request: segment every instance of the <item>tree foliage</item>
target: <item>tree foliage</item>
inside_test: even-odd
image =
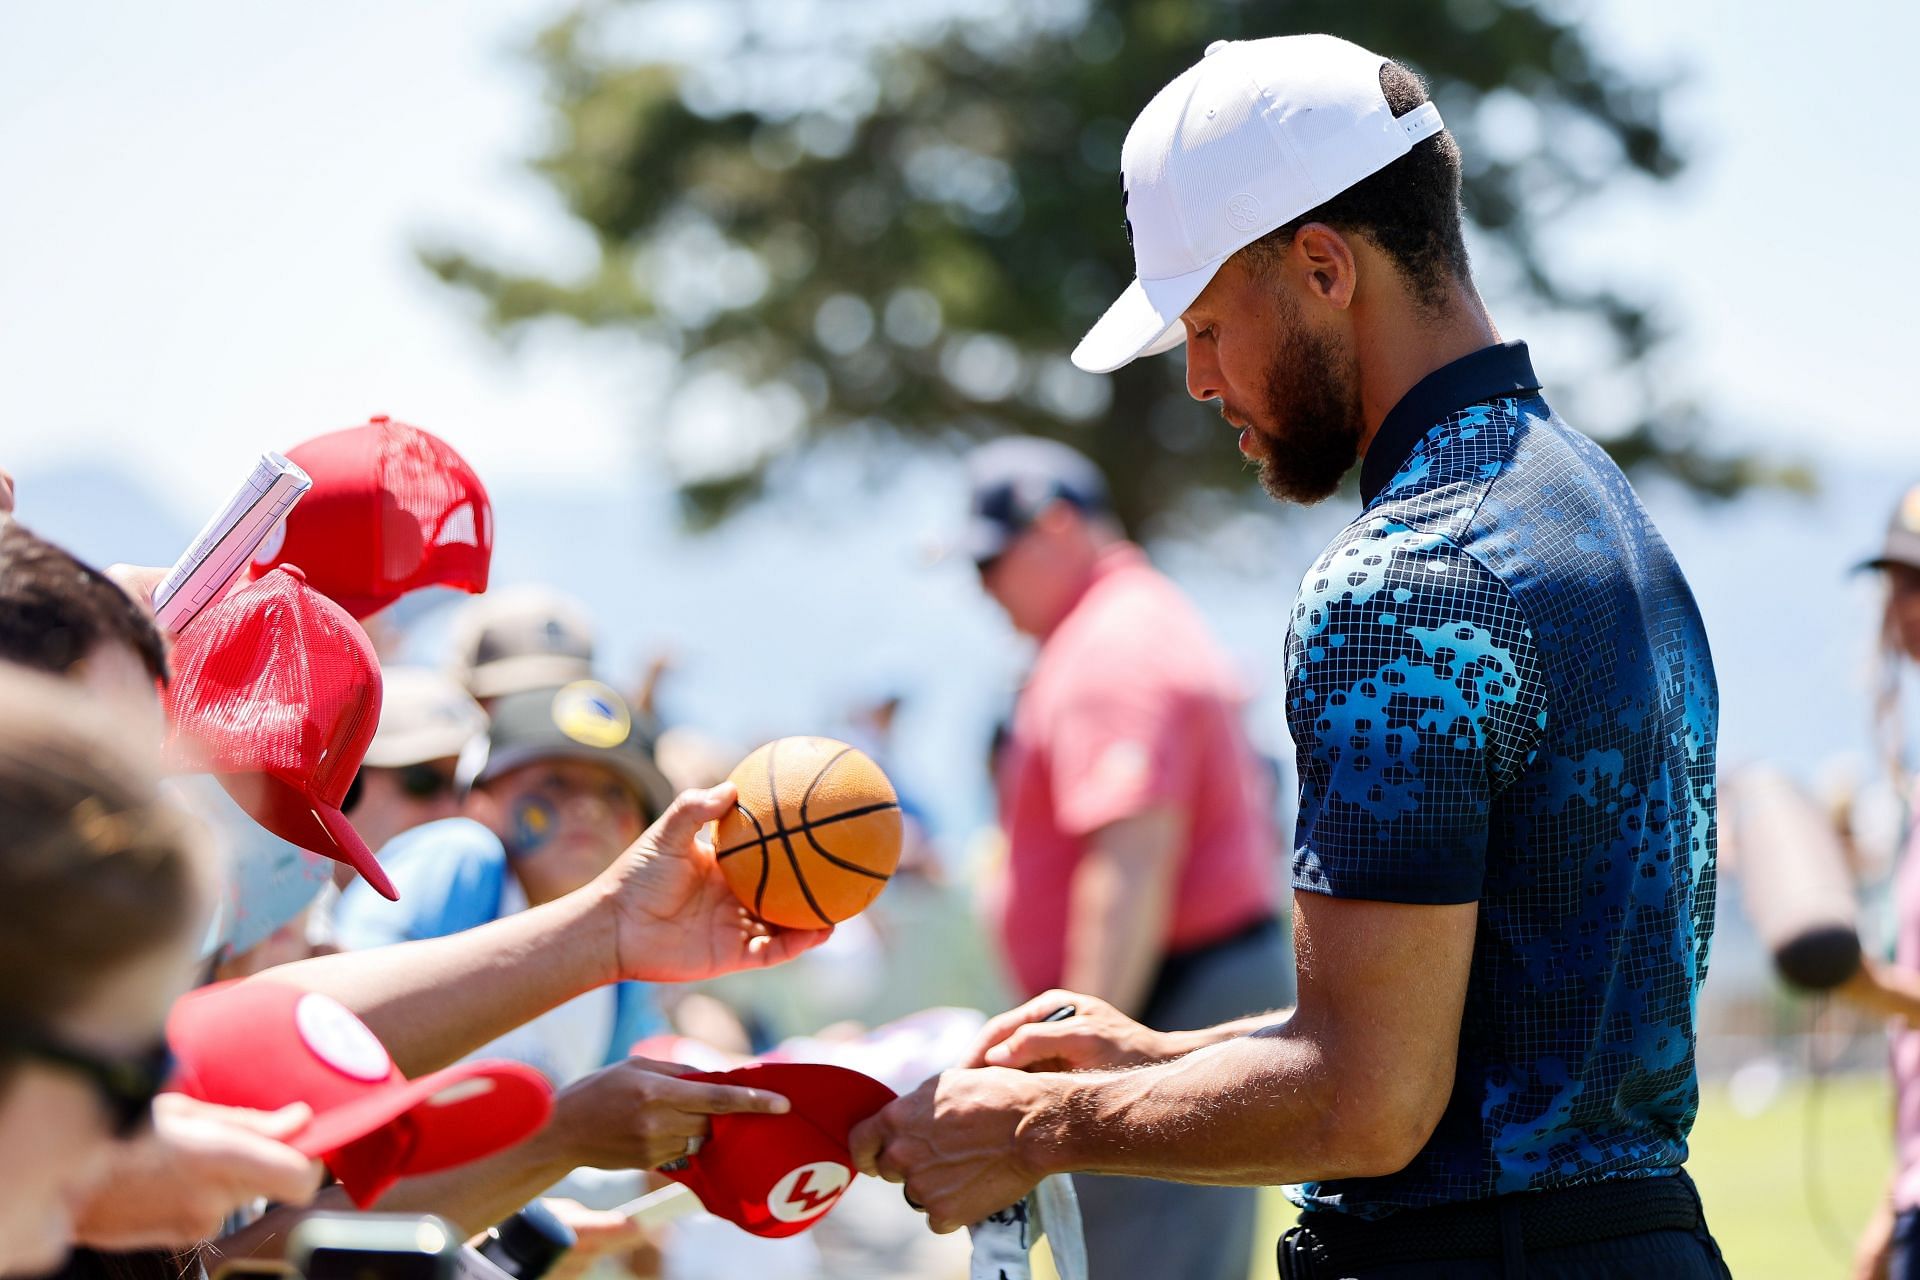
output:
[[[1600,338],[1611,392],[1581,420],[1635,468],[1665,469],[1709,493],[1730,494],[1763,474],[1754,462],[1704,451],[1693,412],[1663,402],[1646,360],[1664,339],[1645,300],[1566,275],[1540,241],[1555,216],[1630,175],[1663,182],[1682,166],[1663,119],[1662,90],[1605,63],[1575,24],[1524,0],[1267,0],[1031,0],[940,9],[936,0],[893,7],[837,0],[600,0],[542,33],[535,52],[555,121],[549,145],[531,162],[598,247],[593,269],[562,279],[444,244],[421,252],[433,272],[483,299],[487,324],[503,334],[554,315],[668,344],[684,382],[712,378],[758,392],[725,422],[689,428],[727,433],[720,460],[681,478],[691,515],[716,519],[756,492],[777,459],[830,437],[948,443],[1018,429],[1067,439],[1105,466],[1130,524],[1252,494],[1228,431],[1184,392],[1180,355],[1137,362],[1107,380],[1074,371],[1066,353],[1133,274],[1122,222],[1117,155],[1128,124],[1150,95],[1216,39],[1327,30],[1400,58],[1424,73],[1467,158],[1464,198],[1481,262],[1498,272],[1492,300],[1583,321]]]

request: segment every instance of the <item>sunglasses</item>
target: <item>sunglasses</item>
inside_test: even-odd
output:
[[[96,1090],[107,1112],[114,1137],[124,1139],[143,1131],[150,1122],[153,1099],[162,1091],[172,1071],[173,1058],[164,1040],[141,1052],[123,1057],[112,1057],[68,1043],[44,1032],[24,1027],[0,1028],[0,1054],[37,1060],[78,1073]]]
[[[436,800],[454,789],[454,780],[452,776],[428,764],[414,764],[399,768],[397,781],[400,789],[405,796],[416,801]]]

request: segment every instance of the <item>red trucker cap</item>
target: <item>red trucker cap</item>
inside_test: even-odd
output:
[[[178,637],[171,652],[175,675],[166,692],[168,762],[179,770],[213,772],[239,805],[268,831],[298,846],[348,863],[389,900],[398,896],[385,872],[340,809],[377,727],[382,691],[378,661],[366,632],[341,607],[311,587],[299,567],[282,566],[204,609]]]
[[[660,1170],[691,1188],[708,1211],[762,1237],[785,1237],[804,1231],[828,1214],[856,1176],[848,1144],[851,1129],[897,1097],[890,1088],[856,1071],[824,1064],[754,1064],[729,1071],[689,1074],[686,1079],[765,1090],[788,1098],[792,1110],[782,1115],[754,1114],[717,1115],[712,1118],[712,1136],[680,1166]]]
[[[313,1108],[313,1119],[285,1141],[308,1157],[323,1159],[360,1208],[368,1207],[400,1178],[452,1168],[512,1146],[540,1129],[552,1111],[552,1087],[537,1070],[509,1061],[469,1061],[409,1082],[365,1023],[331,997],[268,981],[243,979],[209,986],[183,996],[171,1009],[165,1032],[177,1066],[168,1088],[209,1103],[271,1111],[301,1101]]]
[[[287,457],[310,475],[313,487],[255,553],[252,571],[257,577],[283,562],[301,565],[315,588],[336,601],[357,619],[364,619],[415,589],[443,585],[478,594],[487,587],[493,540],[493,517],[486,489],[464,458],[443,440],[423,430],[380,415],[357,427],[321,435],[288,450]]]

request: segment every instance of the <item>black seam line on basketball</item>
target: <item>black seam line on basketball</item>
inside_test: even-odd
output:
[[[798,827],[790,829],[782,828],[771,835],[763,834],[716,852],[716,859],[722,859],[758,846],[780,834],[801,834],[848,820],[881,812],[899,809],[898,802],[883,802],[847,810],[827,817],[809,821]],[[760,827],[756,821],[755,826],[757,833]]]
[[[890,879],[889,875],[877,872],[841,858],[824,848],[814,836],[811,829],[802,831],[815,853],[831,864],[852,873],[882,881]]]
[[[820,783],[838,761],[854,749],[848,746],[838,751],[818,769],[803,793],[799,807],[799,817],[803,830],[809,826],[808,807],[811,799]]]
[[[769,881],[771,854],[766,842],[768,838],[763,834],[761,846],[762,856],[761,873],[754,906],[754,914],[763,918],[764,896]],[[777,741],[769,746],[767,761],[768,795],[776,798],[774,808],[775,834],[780,834],[781,823],[775,783],[775,762],[777,755],[778,745]],[[761,829],[756,821],[756,830]]]
[[[808,805],[817,788],[837,762],[853,751],[852,746],[842,748],[819,769],[803,794],[799,808],[799,814],[802,825],[798,833],[804,835],[814,851],[831,864],[853,873],[884,881],[889,877],[838,857],[824,848],[813,834],[814,825],[808,817]]]
[[[835,923],[821,908],[812,894],[791,843],[791,835],[784,823],[784,808],[779,801],[779,793],[774,783],[773,761],[778,747],[777,741],[769,751],[769,767],[768,772],[769,796],[773,806],[776,831],[781,841],[796,883],[808,905],[824,925],[831,926]],[[803,796],[800,812],[801,822],[805,823],[805,799],[826,769],[822,767]]]
[[[808,815],[809,804],[818,787],[835,765],[855,749],[850,746],[844,746],[819,768],[803,794],[799,807],[799,815],[802,825],[798,832],[804,835],[814,851],[831,864],[853,873],[884,881],[889,877],[838,857],[825,849],[813,834],[814,826]]]
[[[767,851],[765,835],[762,831],[758,844],[761,855],[761,865],[755,899],[757,905],[763,899],[770,867],[770,857]],[[736,810],[752,824],[758,833],[761,830],[757,817],[743,805],[736,802]]]

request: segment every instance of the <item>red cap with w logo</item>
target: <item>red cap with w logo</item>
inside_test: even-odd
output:
[[[215,773],[236,802],[268,831],[296,845],[348,863],[389,900],[398,892],[340,809],[377,727],[383,691],[378,661],[365,631],[338,605],[311,587],[299,567],[282,566],[201,611],[178,637],[172,651],[174,677],[166,692],[169,763],[177,769]]]
[[[422,586],[447,586],[478,594],[487,588],[493,538],[493,517],[485,487],[463,457],[439,437],[382,415],[361,426],[315,437],[286,452],[313,480],[312,488],[256,553],[252,572],[256,577],[281,564],[301,565],[314,587],[361,620]]]
[[[708,1211],[762,1237],[785,1237],[804,1231],[828,1214],[855,1177],[847,1140],[853,1127],[891,1102],[896,1096],[890,1088],[860,1073],[833,1065],[801,1063],[764,1063],[730,1071],[689,1074],[685,1079],[760,1089],[786,1097],[792,1110],[782,1115],[751,1113],[718,1115],[712,1118],[712,1135],[695,1154],[660,1171],[690,1187]]]

